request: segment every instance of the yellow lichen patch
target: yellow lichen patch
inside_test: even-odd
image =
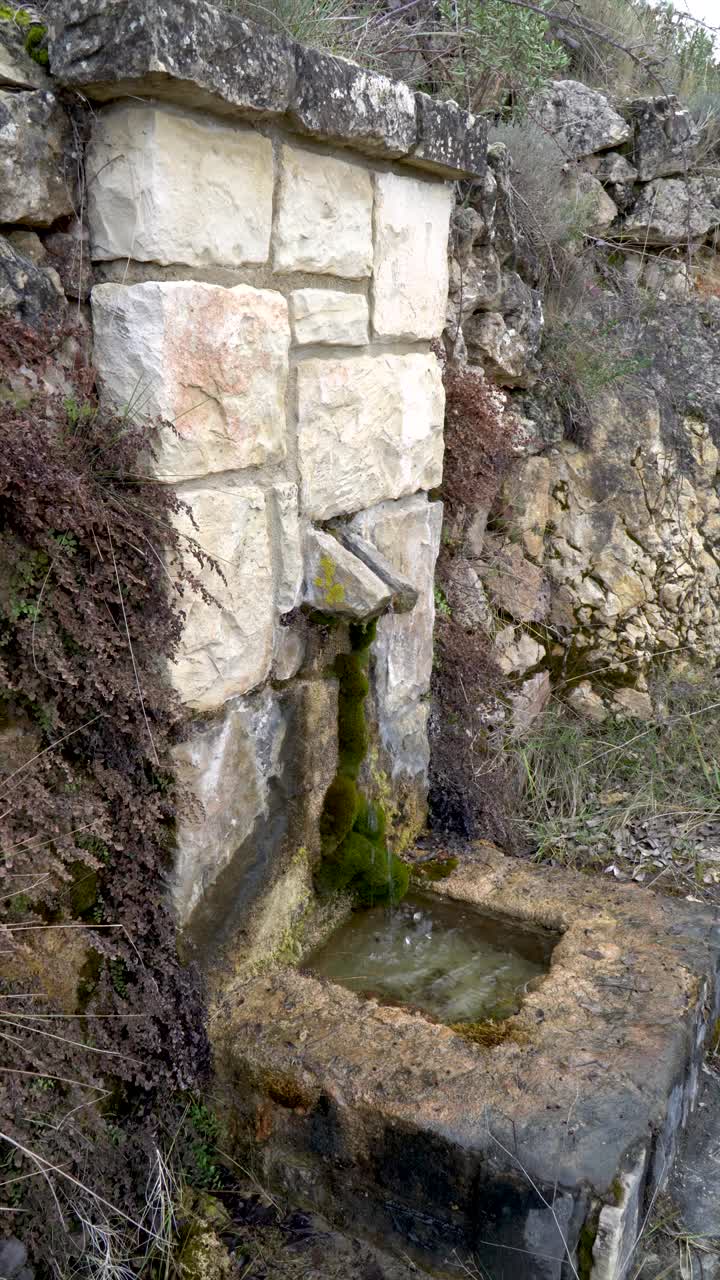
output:
[[[345,589],[343,585],[336,581],[336,566],[328,554],[321,556],[320,563],[322,574],[314,579],[314,583],[323,594],[325,604],[329,607],[336,606],[344,602],[345,596]]]

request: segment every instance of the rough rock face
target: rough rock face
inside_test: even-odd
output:
[[[29,54],[25,48],[24,33],[21,27],[12,21],[0,19],[0,87],[29,90],[50,88],[50,81],[47,72]]]
[[[631,136],[630,126],[612,107],[602,94],[577,81],[565,80],[552,82],[535,97],[531,105],[531,115],[542,129],[551,135],[569,158],[578,159],[615,147],[629,140]]]
[[[0,314],[5,311],[14,313],[28,325],[37,327],[44,321],[58,319],[65,313],[66,302],[58,277],[18,251],[9,240],[0,235]]]
[[[0,222],[15,223],[41,227],[48,226],[58,218],[73,213],[71,193],[72,174],[69,170],[71,139],[69,124],[53,93],[43,90],[31,92],[16,92],[0,89]]]
[[[686,178],[659,178],[644,186],[638,199],[623,221],[620,233],[622,237],[650,245],[670,245],[687,243],[703,238],[710,230],[720,226],[720,178],[707,175]]]
[[[633,142],[632,159],[640,181],[645,182],[656,178],[688,173],[695,160],[698,132],[689,110],[681,108],[676,96],[633,100],[625,110],[625,115],[633,130]]]

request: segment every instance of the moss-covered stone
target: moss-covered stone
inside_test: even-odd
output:
[[[436,882],[450,876],[458,865],[458,858],[454,856],[432,859],[413,866],[413,875],[425,882]]]
[[[320,820],[323,860],[316,876],[316,887],[325,894],[347,891],[362,905],[373,905],[384,902],[398,903],[407,892],[410,871],[396,855],[388,850],[386,838],[387,819],[383,808],[358,792],[357,780],[369,743],[364,704],[369,688],[367,672],[369,649],[376,632],[375,622],[368,624],[353,624],[350,628],[351,653],[336,656],[333,671],[339,682],[338,709],[338,771],[326,794]]]

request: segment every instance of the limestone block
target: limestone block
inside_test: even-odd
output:
[[[593,689],[590,680],[582,680],[573,687],[567,696],[567,702],[576,713],[581,717],[596,723],[601,723],[606,719],[608,714],[602,699]]]
[[[418,92],[415,96],[418,118],[418,142],[412,154],[413,164],[444,175],[455,177],[462,173],[480,180],[485,173],[487,145],[487,120],[461,110],[454,101],[445,101]]]
[[[391,157],[405,155],[416,145],[417,131],[415,96],[407,85],[362,68],[355,63],[308,48],[296,46],[296,82],[290,113],[294,125],[302,131],[317,137],[349,143],[357,149]]]
[[[539,127],[556,139],[564,154],[579,159],[617,146],[629,140],[631,133],[630,126],[612,107],[602,94],[577,81],[565,80],[551,82],[534,97],[529,113]]]
[[[546,671],[537,673],[524,681],[517,692],[511,695],[510,700],[512,708],[512,718],[514,734],[521,736],[529,730],[533,723],[548,705],[551,694],[550,674]]]
[[[332,615],[357,620],[373,618],[389,606],[393,595],[386,583],[375,574],[356,556],[330,534],[311,527],[307,532],[305,539],[305,575],[304,602],[314,609]]]
[[[30,327],[40,327],[44,322],[60,320],[66,310],[66,302],[57,275],[18,251],[8,238],[0,236],[0,316],[10,313],[15,315]]]
[[[488,537],[486,541],[486,552],[488,563],[483,572],[484,582],[495,604],[519,622],[540,621],[546,615],[548,602],[542,570],[526,559],[520,546],[510,542],[500,545]]]
[[[3,18],[0,22],[0,86],[28,90],[48,88],[51,82],[46,70],[30,56],[25,47],[25,29],[17,23]]]
[[[281,165],[276,222],[273,240],[273,266],[279,272],[308,271],[358,279],[370,275],[372,263],[372,187],[370,175],[366,170],[343,159],[284,145],[281,149]]]
[[[271,546],[263,492],[254,486],[236,487],[230,482],[210,482],[182,490],[183,501],[188,502],[198,529],[186,514],[179,514],[176,521],[185,541],[184,560],[215,599],[216,604],[208,604],[197,594],[186,596],[186,617],[178,653],[170,674],[183,703],[194,710],[209,711],[222,705],[229,698],[247,692],[267,678],[270,668],[275,613]],[[191,541],[196,540],[204,552],[215,559],[226,581],[210,566],[199,567],[191,554]]]
[[[494,646],[498,656],[497,661],[501,670],[507,674],[522,674],[539,663],[544,658],[545,648],[527,633],[510,625],[499,632],[495,637]]]
[[[183,794],[194,800],[197,810],[179,819],[172,891],[173,903],[179,923],[185,925],[208,889],[222,873],[244,841],[250,837],[257,822],[267,808],[269,781],[280,770],[280,752],[285,736],[285,727],[277,701],[271,690],[266,689],[258,694],[228,703],[221,718],[192,731],[189,739],[174,749],[174,767],[178,784]]]
[[[361,356],[338,360],[311,359],[298,367],[298,429],[302,500],[304,512],[319,521],[341,513],[351,513],[389,498],[396,498],[439,485],[442,472],[444,394],[439,365],[433,355],[410,354],[406,355]]]
[[[69,121],[54,95],[48,91],[18,92],[11,90],[0,90],[0,222],[44,227],[73,212],[72,194],[68,180],[71,172],[71,135]]]
[[[268,260],[272,215],[273,183],[272,145],[270,140],[248,129],[154,105],[136,103],[114,105],[97,116],[87,156],[89,222],[94,260],[130,259],[201,266],[262,263]]]
[[[287,305],[281,294],[240,284],[231,289],[197,282],[146,282],[130,286],[103,284],[92,290],[92,305],[95,330],[95,363],[104,399],[149,419],[162,419],[175,425],[158,430],[155,470],[160,479],[174,482],[216,472],[247,467],[281,459],[285,453],[285,394],[289,340]]]
[[[664,245],[683,244],[704,237],[709,230],[720,225],[720,178],[709,175],[687,178],[659,178],[643,186],[638,199],[622,223],[620,233],[622,237],[647,245]]]
[[[275,630],[273,649],[272,676],[277,681],[282,682],[292,679],[298,672],[304,660],[307,646],[305,632],[293,626],[278,626]]]
[[[418,592],[418,601],[411,613],[387,613],[378,622],[377,637],[373,647],[373,682],[380,740],[390,759],[392,775],[424,779],[429,758],[426,726],[428,705],[423,701],[429,690],[433,656],[434,592],[434,570],[439,549],[442,520],[442,503],[429,503],[425,494],[418,494],[396,501],[383,502],[355,516],[350,526],[375,547],[397,572],[414,584]]]
[[[368,342],[368,305],[365,296],[333,290],[307,288],[294,291],[289,300],[293,337],[296,344],[301,345],[317,344],[362,346]]]
[[[378,338],[429,339],[439,336],[444,325],[448,286],[447,248],[450,214],[453,198],[452,188],[444,184],[433,184],[388,172],[376,175],[374,272],[373,281],[373,331]]]
[[[654,711],[650,695],[645,691],[635,688],[628,687],[617,690],[613,698],[613,707],[621,713],[634,719],[643,720],[651,720],[654,716]]]
[[[288,612],[300,604],[303,580],[303,554],[298,505],[298,487],[292,482],[280,482],[273,486],[271,493],[272,498],[277,569],[276,574],[276,602],[279,614]]]
[[[659,177],[683,174],[694,167],[699,133],[698,129],[689,111],[680,107],[677,97],[673,95],[664,95],[649,99],[637,99],[627,104],[626,115],[634,131],[632,163],[636,166],[640,181],[645,182]]]

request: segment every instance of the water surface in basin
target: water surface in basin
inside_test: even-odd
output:
[[[411,1006],[447,1023],[506,1018],[517,1011],[530,982],[534,984],[547,971],[557,936],[484,915],[466,904],[423,894],[409,896],[395,912],[379,907],[355,912],[323,945],[305,959],[302,966],[365,997],[373,997],[384,1003]]]

